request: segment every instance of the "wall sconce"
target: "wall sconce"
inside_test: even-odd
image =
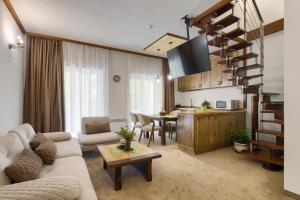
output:
[[[24,43],[21,37],[19,36],[17,36],[17,41],[15,43],[11,42],[8,44],[9,49],[23,49],[24,48],[23,43]]]

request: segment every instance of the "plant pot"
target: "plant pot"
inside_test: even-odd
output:
[[[207,112],[207,106],[201,106],[201,111],[203,112]]]
[[[241,153],[243,151],[249,150],[249,144],[245,144],[236,142],[234,142],[234,148],[236,152]]]
[[[129,151],[131,147],[131,140],[129,139],[127,139],[125,143],[124,148],[125,151]]]

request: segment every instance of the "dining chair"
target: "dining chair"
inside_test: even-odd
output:
[[[175,130],[175,141],[177,141],[177,120],[175,121],[167,121],[166,123],[169,127],[169,138],[172,139],[173,137],[173,127]],[[171,115],[177,116],[179,111],[177,110],[173,110],[175,111],[170,112],[170,116]]]
[[[157,131],[161,131],[161,127],[160,126],[156,126],[154,121],[153,118],[153,117],[141,114],[138,114],[138,120],[145,125],[141,128],[145,133],[150,133],[150,137],[149,137],[147,146],[149,147],[151,140],[154,142],[154,132]],[[142,135],[141,133],[139,137],[139,142],[140,142]]]
[[[140,129],[140,134],[142,135],[143,133],[145,138],[145,134],[143,130],[142,129],[143,125],[144,125],[143,123],[139,121],[138,114],[134,113],[131,112],[130,115],[131,120],[134,124],[133,127],[133,131],[135,131],[135,129]]]

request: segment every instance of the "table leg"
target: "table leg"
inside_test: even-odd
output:
[[[122,168],[120,167],[116,167],[115,170],[115,186],[114,186],[116,191],[121,190],[122,186],[121,180],[121,176]]]
[[[105,160],[103,160],[103,168],[106,169],[107,169],[107,162],[106,164]]]
[[[152,160],[148,160],[146,163],[145,168],[146,166],[146,181],[148,182],[152,181]]]
[[[161,136],[161,145],[166,145],[166,126],[165,128],[166,124],[164,119],[162,123],[162,128],[160,136]]]

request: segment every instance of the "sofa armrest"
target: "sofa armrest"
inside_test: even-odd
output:
[[[69,140],[72,138],[71,134],[67,132],[50,132],[48,133],[43,133],[45,136],[55,142],[57,142]]]
[[[80,184],[79,180],[75,177],[63,176],[58,177],[51,177],[29,181],[3,186],[0,187],[0,199],[11,200],[41,200],[45,199],[50,200],[76,200],[80,198]]]

